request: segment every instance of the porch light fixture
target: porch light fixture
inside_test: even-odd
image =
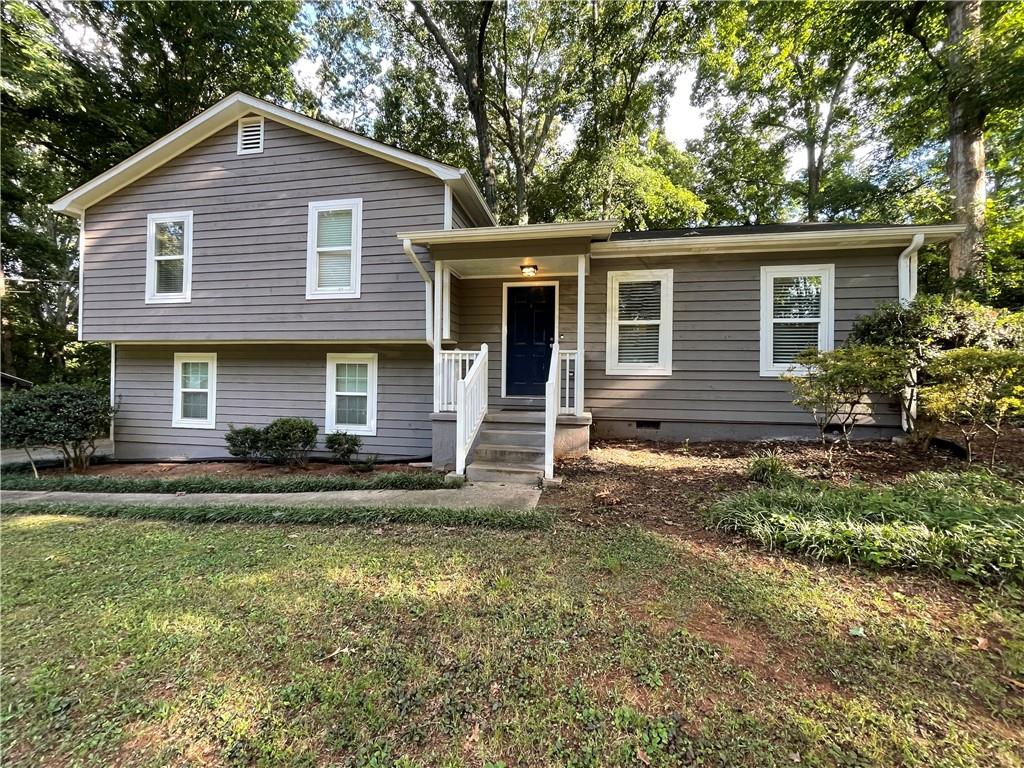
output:
[[[527,264],[520,267],[522,275],[527,278],[534,277],[538,272],[538,266],[531,264]]]

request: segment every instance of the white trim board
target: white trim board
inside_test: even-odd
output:
[[[501,384],[500,389],[501,397],[540,397],[544,395],[530,396],[507,396],[506,391],[506,370],[507,346],[507,336],[508,330],[507,319],[508,287],[522,287],[527,288],[531,287],[550,286],[555,286],[554,338],[557,342],[559,335],[560,281],[546,281],[522,280],[517,282],[502,282],[502,289],[501,355],[500,380]]]

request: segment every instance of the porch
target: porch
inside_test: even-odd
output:
[[[591,240],[608,238],[614,222],[571,224],[401,234],[410,258],[419,261],[411,245],[428,246],[434,275],[422,271],[429,294],[427,324],[434,353],[433,460],[436,467],[449,467],[471,479],[535,481],[553,478],[554,458],[588,451],[591,416],[585,409],[585,300]]]

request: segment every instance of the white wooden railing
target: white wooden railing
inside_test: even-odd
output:
[[[564,414],[581,415],[583,399],[582,392],[583,377],[579,375],[580,365],[580,356],[578,350],[560,350],[559,357],[558,404],[558,414]]]
[[[560,357],[559,346],[556,341],[552,346],[552,351],[548,378],[545,389],[545,420],[544,443],[544,477],[549,479],[554,477],[553,469],[554,465],[554,445],[559,405]]]
[[[486,344],[482,344],[479,353],[475,353],[475,359],[464,377],[457,380],[455,401],[456,423],[456,474],[465,474],[466,459],[476,437],[488,409],[488,349]]]
[[[438,356],[438,363],[434,371],[436,396],[435,411],[440,412],[454,412],[456,408],[456,399],[458,383],[467,376],[471,367],[481,353],[480,351],[442,350]]]

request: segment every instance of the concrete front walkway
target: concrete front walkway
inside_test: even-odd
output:
[[[536,508],[541,491],[529,486],[499,483],[470,483],[459,489],[425,490],[364,490],[287,493],[207,493],[185,494],[123,493],[99,493],[48,491],[2,491],[0,503],[46,503],[144,505],[166,506],[225,505],[347,507],[386,507],[397,508],[420,507],[459,509],[478,508],[525,510]]]

